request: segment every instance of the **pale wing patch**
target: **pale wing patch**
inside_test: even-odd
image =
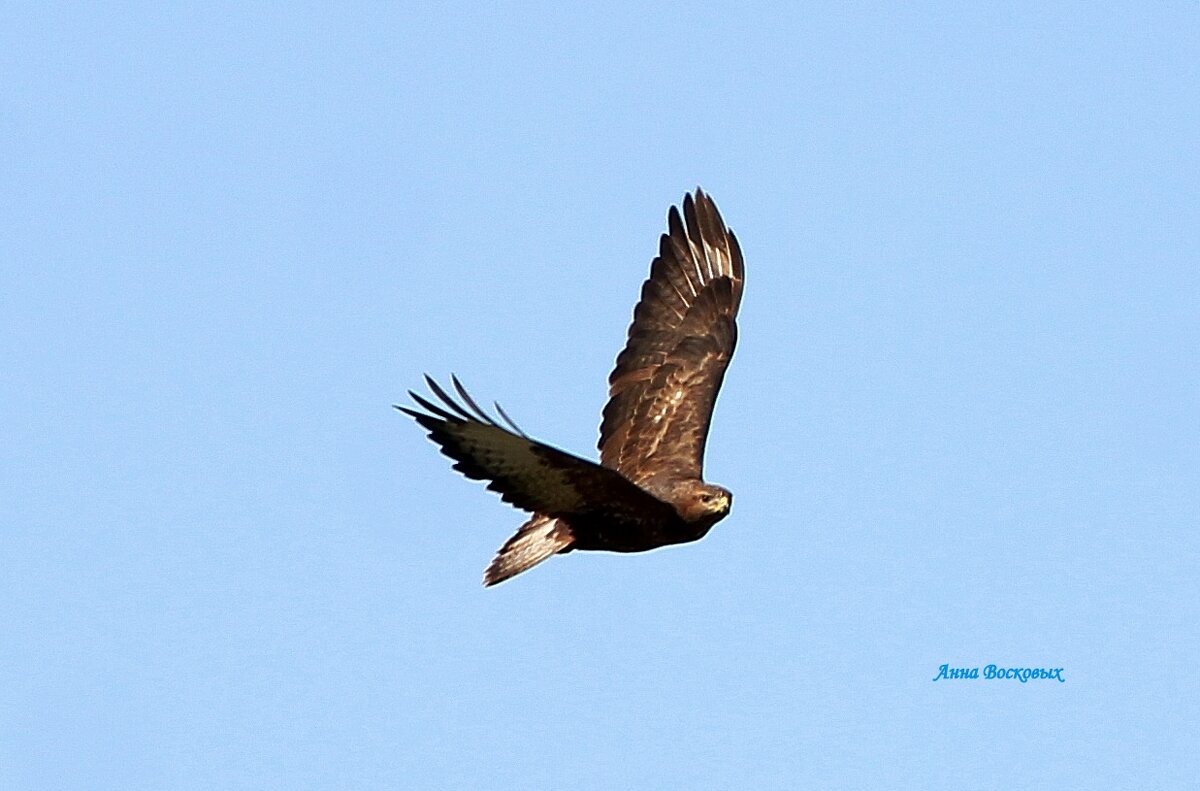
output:
[[[651,417],[652,422],[659,423],[671,412],[675,409],[682,400],[684,396],[684,390],[678,387],[665,399],[656,408]]]

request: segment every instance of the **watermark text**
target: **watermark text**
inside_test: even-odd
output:
[[[1062,675],[1064,668],[1000,667],[994,664],[990,664],[985,667],[981,675],[979,667],[951,667],[946,663],[939,667],[937,675],[931,680],[936,681],[942,680],[975,680],[981,678],[992,680],[1015,680],[1021,683],[1038,680],[1056,680],[1061,683],[1065,683],[1065,679]]]

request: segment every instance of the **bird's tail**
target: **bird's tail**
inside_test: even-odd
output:
[[[570,527],[560,519],[535,513],[501,548],[484,573],[484,586],[492,586],[539,564],[554,554],[569,550],[574,540]]]

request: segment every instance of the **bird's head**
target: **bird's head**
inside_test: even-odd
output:
[[[711,525],[728,514],[732,503],[732,493],[720,486],[695,481],[688,489],[683,499],[682,507],[678,509],[683,517],[690,522],[708,521]]]

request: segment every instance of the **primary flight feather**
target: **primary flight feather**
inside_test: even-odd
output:
[[[487,481],[503,500],[533,515],[501,549],[484,574],[485,585],[495,585],[557,554],[578,550],[637,552],[700,539],[729,512],[732,496],[728,490],[702,481],[703,456],[715,400],[737,341],[736,317],[743,290],[743,258],[734,234],[726,228],[712,199],[699,189],[683,198],[683,218],[674,206],[668,213],[668,232],[663,234],[623,349],[609,378],[609,400],[604,409],[599,442],[599,465],[529,438],[496,406],[502,423],[481,409],[455,377],[453,396],[427,376],[427,383],[437,402],[409,392],[419,409],[396,407],[415,419],[466,478]]]

